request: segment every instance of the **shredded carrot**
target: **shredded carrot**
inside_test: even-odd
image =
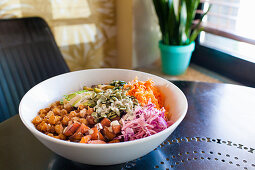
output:
[[[130,88],[127,93],[127,95],[134,96],[142,106],[147,105],[150,100],[151,102],[151,103],[155,104],[156,108],[161,109],[163,106],[163,101],[162,96],[158,89],[154,86],[153,87],[153,82],[152,80],[148,80],[144,82],[142,81],[135,80],[130,83],[124,86],[124,88]]]

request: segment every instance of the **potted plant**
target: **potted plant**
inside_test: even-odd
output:
[[[210,8],[202,15],[198,23],[194,27],[193,22],[195,16],[197,8],[201,0],[153,0],[153,2],[158,19],[160,28],[162,35],[162,40],[159,41],[159,47],[161,52],[162,70],[164,73],[172,75],[179,75],[184,73],[187,68],[189,64],[192,53],[194,51],[195,45],[194,41],[198,35],[202,30],[200,26],[202,19],[206,15]]]

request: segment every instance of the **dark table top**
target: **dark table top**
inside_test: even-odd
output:
[[[255,169],[255,89],[242,86],[223,84],[201,83],[195,82],[173,81],[185,94],[188,100],[189,106],[188,112],[184,120],[168,139],[157,148],[145,156],[133,161],[118,165],[110,166],[91,166],[73,162],[55,154],[39,142],[23,125],[18,115],[11,118],[4,122],[0,123],[0,169],[83,169],[177,169]]]

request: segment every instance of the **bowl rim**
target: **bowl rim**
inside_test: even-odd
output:
[[[188,102],[186,97],[182,91],[174,84],[166,79],[163,78],[152,74],[134,70],[128,69],[108,68],[101,68],[97,69],[89,69],[70,72],[58,75],[45,80],[37,84],[30,89],[26,93],[22,98],[19,105],[19,116],[23,123],[32,134],[36,136],[36,135],[41,137],[46,140],[49,141],[63,145],[75,147],[92,148],[103,148],[107,147],[108,148],[112,148],[122,146],[126,146],[139,143],[143,143],[162,135],[162,134],[166,133],[172,129],[174,129],[179,125],[186,115],[187,114],[188,106]],[[166,82],[171,84],[173,87],[179,91],[183,99],[184,99],[185,107],[179,118],[169,127],[166,129],[162,131],[147,137],[130,141],[128,141],[117,143],[97,144],[87,144],[72,142],[67,141],[54,138],[47,135],[41,132],[35,128],[35,126],[31,127],[27,122],[29,121],[23,117],[24,113],[22,115],[22,106],[24,102],[26,95],[31,92],[30,91],[38,86],[39,86],[47,81],[49,81],[56,78],[56,77],[60,77],[69,74],[74,74],[78,72],[95,71],[102,71],[102,70],[123,71],[130,71],[144,74],[151,77],[156,77]]]

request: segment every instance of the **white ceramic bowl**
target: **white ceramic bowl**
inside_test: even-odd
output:
[[[35,86],[26,93],[20,102],[19,113],[21,119],[27,128],[31,131],[33,135],[47,147],[54,152],[68,159],[82,163],[96,165],[108,165],[117,164],[136,159],[150,152],[164,141],[175,129],[180,123],[186,115],[188,104],[185,96],[180,89],[170,82],[157,76],[137,71],[121,69],[91,69],[87,70],[72,72],[57,76],[44,81]],[[137,76],[139,80],[145,81],[151,78],[159,88],[165,95],[165,105],[169,107],[169,112],[173,114],[172,119],[175,123],[164,131],[145,138],[133,141],[110,144],[83,144],[64,141],[50,137],[38,131],[31,122],[39,110],[46,107],[53,102],[60,99],[65,94],[81,89],[83,85],[90,85],[110,82],[113,80],[120,80],[129,81],[133,80]]]

